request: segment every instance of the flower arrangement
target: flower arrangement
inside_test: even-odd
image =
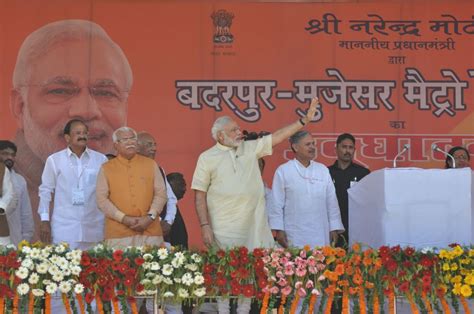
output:
[[[130,247],[123,250],[113,249],[101,244],[87,251],[71,250],[64,244],[46,245],[22,243],[17,250],[12,247],[0,247],[0,313],[51,313],[50,304],[51,295],[58,292],[62,295],[67,313],[92,313],[91,303],[95,299],[99,313],[114,312],[137,313],[136,295],[154,296],[166,302],[200,302],[209,297],[237,297],[258,298],[262,303],[262,314],[270,311],[280,298],[278,313],[294,313],[299,310],[314,310],[316,300],[320,300],[319,312],[330,313],[334,298],[342,298],[342,313],[349,313],[349,305],[352,301],[354,311],[362,314],[368,312],[379,313],[383,307],[384,302],[388,302],[388,313],[394,313],[394,296],[403,296],[410,302],[413,313],[450,312],[449,300],[456,311],[471,313],[467,301],[474,299],[474,247],[455,245],[437,252],[431,249],[417,250],[411,247],[385,246],[375,249],[355,244],[348,250],[330,247],[314,248],[309,247],[284,249],[280,248],[249,250],[243,247],[203,252],[185,251],[155,247]]]

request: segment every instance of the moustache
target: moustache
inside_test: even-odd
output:
[[[85,137],[80,137],[82,138],[78,138],[78,141],[85,141],[89,140]]]

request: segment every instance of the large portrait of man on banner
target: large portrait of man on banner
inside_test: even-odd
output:
[[[35,218],[38,205],[38,190],[45,161],[49,155],[62,149],[66,146],[63,135],[63,128],[68,120],[76,118],[85,122],[89,129],[89,147],[104,153],[110,153],[113,149],[112,134],[114,130],[126,124],[127,112],[127,102],[133,81],[133,74],[129,63],[123,51],[109,36],[102,27],[93,22],[85,20],[61,20],[42,26],[26,37],[19,50],[13,74],[13,86],[10,97],[10,108],[18,127],[14,140],[18,147],[16,170],[27,180]]]

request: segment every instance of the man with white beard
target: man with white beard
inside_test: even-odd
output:
[[[192,181],[192,188],[195,192],[195,205],[200,223],[202,239],[207,247],[216,246],[223,249],[238,246],[244,246],[251,250],[257,247],[272,247],[274,242],[267,218],[265,208],[264,188],[257,159],[272,154],[272,147],[278,144],[302,128],[314,118],[319,101],[314,97],[305,116],[291,124],[259,139],[247,141],[243,141],[244,137],[237,123],[227,116],[217,118],[211,130],[212,136],[216,142],[215,146],[202,153],[199,157]],[[250,309],[250,299],[245,298],[238,301],[237,313],[248,313]],[[218,300],[219,313],[229,313],[229,300]]]

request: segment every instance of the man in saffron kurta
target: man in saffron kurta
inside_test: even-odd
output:
[[[164,242],[158,216],[167,200],[165,187],[157,165],[153,160],[137,154],[137,134],[132,128],[122,127],[114,132],[113,140],[118,156],[104,164],[99,173],[97,183],[97,202],[99,207],[104,213],[106,217],[105,224],[105,241],[113,247],[119,247],[153,245],[160,245]]]

